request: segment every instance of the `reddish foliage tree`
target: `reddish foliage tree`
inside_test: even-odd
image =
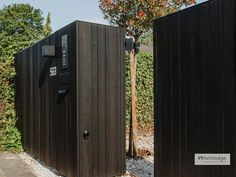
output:
[[[99,0],[100,4],[100,8],[103,12],[104,16],[110,23],[126,28],[128,36],[133,36],[137,41],[141,35],[147,31],[152,27],[152,21],[155,19],[168,14],[178,11],[181,7],[185,5],[185,6],[190,5],[196,3],[196,0]]]

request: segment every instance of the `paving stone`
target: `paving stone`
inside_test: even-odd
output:
[[[0,152],[0,177],[36,177],[36,175],[31,171],[29,165],[24,162],[21,160],[18,154],[12,154],[5,152]]]

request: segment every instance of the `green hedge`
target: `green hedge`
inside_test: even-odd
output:
[[[15,111],[14,102],[14,98],[15,94],[14,87],[16,72],[15,73],[14,55],[23,49],[31,45],[44,37],[43,28],[43,19],[41,10],[36,9],[28,4],[13,4],[8,6],[4,6],[0,11],[0,150],[7,151],[22,151],[21,138],[20,133],[16,127],[16,123],[17,119]]]
[[[139,125],[143,128],[153,128],[153,57],[151,53],[144,52],[140,52],[137,56],[136,73],[136,84],[137,106],[137,117]],[[130,84],[130,63],[129,56],[127,56],[126,59],[126,125],[129,126],[130,114],[131,99]]]

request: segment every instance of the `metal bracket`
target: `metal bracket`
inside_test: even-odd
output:
[[[125,50],[129,51],[129,52],[133,50],[134,49],[136,53],[139,52],[140,48],[140,42],[134,42],[133,38],[126,38],[125,41]]]

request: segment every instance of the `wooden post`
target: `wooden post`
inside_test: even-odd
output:
[[[130,63],[131,81],[131,113],[130,124],[129,141],[129,150],[128,155],[131,157],[136,157],[137,155],[137,151],[136,147],[137,141],[137,127],[136,110],[136,95],[135,91],[136,81],[136,66],[135,51],[133,48],[130,53]]]

